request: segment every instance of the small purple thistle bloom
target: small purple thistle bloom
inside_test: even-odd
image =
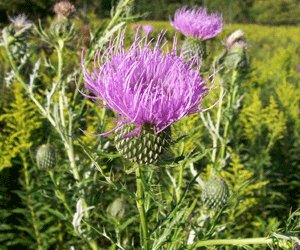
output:
[[[191,36],[202,40],[206,40],[214,37],[222,31],[223,24],[221,15],[216,13],[208,14],[206,8],[198,8],[196,7],[189,9],[187,7],[183,7],[175,11],[174,20],[175,21],[171,21],[171,25],[180,32],[187,36]]]
[[[153,32],[154,29],[152,25],[142,25],[142,29],[147,35],[152,32]]]
[[[182,57],[177,55],[177,49],[176,40],[174,40],[172,51],[164,53],[163,50],[167,46],[167,42],[162,44],[163,35],[159,37],[157,42],[153,47],[146,37],[140,38],[137,36],[134,42],[127,51],[124,47],[124,32],[118,45],[112,40],[107,50],[100,56],[99,52],[96,54],[93,72],[89,73],[83,60],[82,64],[86,89],[87,89],[96,96],[85,96],[95,100],[102,106],[117,112],[119,117],[118,124],[113,130],[102,135],[109,134],[127,124],[133,124],[137,128],[130,135],[138,134],[144,126],[152,125],[156,135],[176,121],[181,119],[186,116],[198,112],[202,112],[200,106],[203,98],[207,93],[206,83],[199,74],[199,65],[196,59],[192,62],[187,64]]]

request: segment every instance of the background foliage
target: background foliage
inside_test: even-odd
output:
[[[168,20],[177,8],[184,5],[192,6],[194,5],[207,6],[209,10],[222,12],[227,22],[250,23],[269,24],[273,25],[284,24],[299,24],[300,20],[300,8],[298,0],[242,0],[244,1],[238,0],[138,0],[133,7],[134,13],[146,14],[145,18],[152,20]],[[37,0],[32,0],[28,1],[22,0],[0,0],[0,11],[1,15],[0,22],[7,20],[7,14],[11,16],[17,13],[23,12],[33,17],[48,15],[53,15],[52,7],[56,0],[43,1]],[[76,7],[81,9],[81,14],[93,12],[99,17],[97,18],[109,17],[111,7],[118,1],[112,0],[72,0]]]

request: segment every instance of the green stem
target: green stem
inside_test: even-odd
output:
[[[232,74],[231,82],[229,87],[229,91],[227,104],[226,111],[228,115],[225,120],[224,129],[221,146],[220,153],[220,158],[218,158],[222,161],[224,159],[226,150],[227,142],[228,130],[229,126],[232,121],[232,107],[236,100],[237,91],[238,89],[236,80],[237,78],[237,71],[234,71]]]
[[[178,184],[178,185],[176,189],[176,195],[177,203],[179,202],[181,195],[183,181],[184,165],[185,164],[180,164],[179,169]]]
[[[217,166],[216,165],[217,153],[218,147],[217,149],[218,143],[218,139],[220,127],[222,114],[222,110],[223,100],[222,100],[224,93],[224,88],[221,84],[220,88],[219,101],[217,115],[217,119],[216,123],[215,128],[213,139],[213,146],[212,159],[212,163],[214,164],[214,168],[213,166],[212,171],[215,171]]]
[[[137,165],[136,170],[136,182],[137,190],[136,195],[137,199],[136,199],[138,211],[140,216],[141,226],[141,246],[142,244],[144,250],[148,250],[148,233],[147,222],[146,217],[144,200],[145,198],[144,189],[144,185],[142,179],[141,167]]]
[[[226,245],[232,245],[239,246],[250,245],[269,244],[270,244],[274,241],[271,238],[263,237],[259,238],[255,238],[235,239],[222,239],[210,240],[200,241],[196,243],[189,246],[188,249],[194,249],[198,247],[207,246]]]
[[[67,131],[64,112],[65,108],[65,101],[66,99],[64,82],[63,84],[62,79],[62,74],[63,58],[62,54],[64,46],[64,45],[63,41],[60,41],[58,46],[56,48],[58,60],[57,77],[57,82],[60,87],[59,94],[59,110],[61,125],[64,131],[62,132],[65,134],[69,133],[66,138],[62,138],[64,142],[65,149],[66,149],[72,172],[73,176],[76,181],[80,181],[80,177],[76,164],[74,154],[74,150],[73,141],[70,133],[72,133],[72,129],[70,129],[72,125],[72,115],[69,115],[68,120],[69,118],[69,129],[67,133]]]

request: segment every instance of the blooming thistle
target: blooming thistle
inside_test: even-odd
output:
[[[152,33],[154,29],[152,25],[142,25],[142,29],[147,35],[151,33],[151,31]]]
[[[9,17],[9,19],[13,26],[17,31],[23,30],[27,30],[31,28],[33,25],[32,21],[28,20],[27,16],[24,14],[20,14],[14,17]]]
[[[199,66],[196,59],[188,64],[177,54],[177,47],[175,39],[171,51],[166,53],[162,51],[168,44],[161,42],[163,37],[159,37],[155,45],[151,48],[151,42],[137,36],[134,42],[127,51],[124,47],[124,32],[118,45],[113,40],[102,56],[98,52],[95,58],[94,71],[89,74],[83,60],[82,64],[86,88],[96,96],[86,96],[98,101],[100,105],[117,112],[119,117],[117,126],[111,131],[102,135],[110,134],[115,130],[118,134],[115,139],[117,149],[127,158],[140,164],[149,164],[154,162],[162,152],[167,143],[169,136],[169,126],[176,121],[188,115],[201,111],[201,101],[207,92],[206,83],[199,74]]]
[[[172,26],[182,33],[187,36],[191,36],[198,39],[202,40],[206,40],[214,37],[222,31],[223,24],[222,21],[222,16],[218,14],[208,14],[206,8],[195,8],[189,9],[185,7],[178,9],[175,13],[173,22],[171,22]]]
[[[205,40],[209,39],[214,37],[222,31],[223,25],[222,16],[218,13],[208,14],[206,8],[199,8],[195,7],[190,9],[184,7],[176,10],[173,21],[171,21],[171,25],[180,32],[186,36],[185,42],[183,46],[183,49],[187,55],[186,58],[189,58],[197,54],[204,58],[206,57],[206,53]]]

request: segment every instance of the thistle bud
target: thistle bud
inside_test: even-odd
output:
[[[169,145],[170,137],[170,129],[165,130],[156,135],[155,134],[153,128],[147,126],[143,127],[141,133],[133,136],[127,136],[134,130],[133,126],[127,125],[121,129],[117,131],[118,133],[115,139],[115,144],[118,151],[127,159],[135,163],[142,165],[148,165],[156,162],[161,154],[163,153],[165,148]]]
[[[213,178],[208,180],[205,184],[202,195],[202,200],[205,205],[210,209],[219,209],[223,207],[226,203],[229,197],[229,191],[228,187],[226,183],[223,179],[217,178]]]
[[[206,45],[205,41],[196,38],[190,37],[186,37],[186,38],[182,46],[183,54],[185,60],[187,60],[187,61],[196,56],[200,57],[201,59],[205,59],[207,56],[206,49]]]
[[[54,168],[56,164],[56,154],[55,150],[53,146],[49,144],[44,144],[40,146],[37,151],[36,158],[38,168],[42,169],[49,170]]]
[[[125,203],[124,198],[121,197],[116,199],[107,207],[107,212],[109,215],[118,219],[122,219],[125,213]]]
[[[61,18],[55,18],[51,23],[50,28],[50,32],[51,38],[58,41],[59,40],[67,41],[70,40],[73,35],[73,27],[72,23],[66,18],[65,17]]]
[[[226,39],[225,44],[227,52],[225,58],[224,63],[227,69],[237,69],[241,70],[246,69],[248,64],[247,61],[246,52],[247,44],[243,31],[239,30],[238,30],[234,32]]]
[[[232,47],[236,46],[235,45],[244,43],[245,47],[247,46],[246,40],[244,34],[245,33],[241,30],[236,30],[230,35],[228,37],[225,41],[225,44],[227,51],[230,51]]]

